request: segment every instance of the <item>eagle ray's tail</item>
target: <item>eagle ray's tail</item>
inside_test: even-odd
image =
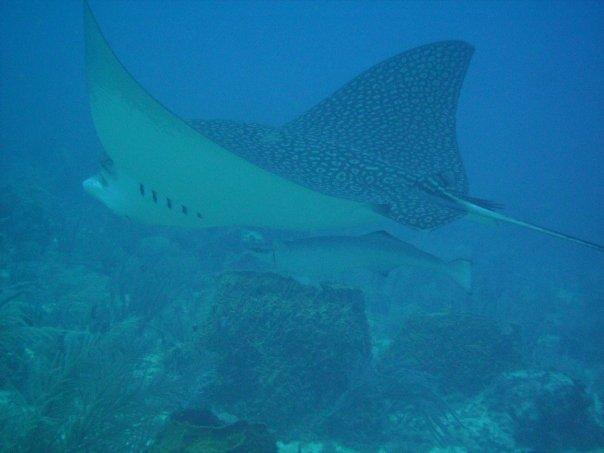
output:
[[[501,222],[515,225],[551,236],[578,243],[604,253],[604,245],[589,241],[570,235],[537,225],[510,217],[494,210],[496,205],[490,202],[475,198],[453,195],[445,189],[435,180],[431,178],[425,186],[425,191],[430,194],[446,200],[454,207],[464,211],[472,217],[497,223]]]

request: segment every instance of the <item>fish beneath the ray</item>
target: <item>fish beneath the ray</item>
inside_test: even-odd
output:
[[[364,269],[385,276],[396,268],[421,268],[449,277],[467,292],[471,292],[471,264],[469,260],[459,259],[447,262],[397,238],[384,231],[378,231],[360,236],[323,236],[285,241],[277,241],[272,244],[250,245],[254,255],[272,270],[285,275],[301,278],[307,278],[317,282],[336,280],[357,269]]]

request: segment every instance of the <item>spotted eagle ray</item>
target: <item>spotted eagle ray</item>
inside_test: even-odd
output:
[[[108,45],[89,7],[85,4],[86,73],[93,122],[106,154],[99,174],[84,181],[84,188],[118,214],[152,224],[195,226],[241,226],[304,230],[323,230],[374,224],[385,218],[419,229],[432,229],[468,214],[492,220],[510,223],[603,250],[603,246],[506,216],[494,210],[492,203],[469,196],[467,178],[456,142],[455,115],[459,92],[473,52],[473,47],[462,41],[437,42],[404,52],[372,67],[298,118],[280,127],[215,120],[184,121],[158,102],[129,74]]]

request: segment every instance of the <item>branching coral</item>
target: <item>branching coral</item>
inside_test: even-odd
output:
[[[10,376],[20,376],[23,371],[23,367],[25,351],[24,347],[28,327],[25,321],[23,313],[19,304],[12,301],[10,295],[5,295],[0,302],[0,389],[6,384]]]
[[[0,428],[0,451],[104,451],[121,451],[125,448],[142,449],[160,426],[160,413],[172,410],[190,398],[202,382],[199,378],[204,372],[199,351],[195,350],[193,323],[197,322],[193,310],[185,319],[165,307],[144,322],[131,316],[134,310],[111,297],[107,278],[83,269],[44,265],[39,285],[21,297],[13,298],[11,293],[0,300],[0,410],[2,421]],[[181,305],[189,306],[187,299]]]
[[[144,422],[145,414],[140,409],[146,382],[144,374],[136,375],[145,345],[135,340],[136,323],[126,322],[116,326],[106,333],[92,334],[85,332],[55,330],[52,335],[56,352],[55,356],[38,354],[32,358],[28,378],[23,382],[11,382],[12,414],[11,418],[12,432],[3,432],[2,437],[7,444],[11,444],[21,451],[85,451],[91,448],[110,450],[124,444],[131,435],[131,431]]]

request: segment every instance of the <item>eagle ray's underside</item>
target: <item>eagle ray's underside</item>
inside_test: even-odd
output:
[[[334,229],[377,224],[386,217],[404,225],[422,229],[435,228],[467,214],[520,226],[603,250],[601,245],[511,218],[490,209],[490,205],[468,196],[468,182],[456,142],[455,115],[459,94],[473,51],[470,45],[461,41],[446,41],[425,45],[397,55],[370,68],[304,114],[283,126],[275,127],[218,120],[185,121],[167,109],[138,84],[119,61],[104,38],[89,6],[85,5],[86,71],[92,116],[98,135],[108,157],[100,174],[85,181],[84,187],[116,212],[150,223],[193,226],[240,226],[308,230]]]

